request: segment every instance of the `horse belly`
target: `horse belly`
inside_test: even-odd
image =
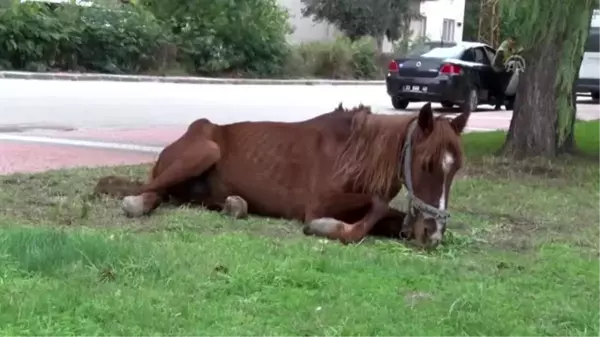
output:
[[[223,190],[229,193],[239,195],[247,201],[249,212],[258,215],[291,219],[304,220],[304,216],[315,190],[316,177],[322,175],[322,171],[331,165],[328,153],[330,148],[319,130],[306,126],[281,123],[243,123],[228,126],[222,130],[221,160],[216,165],[218,179],[223,185]]]
[[[247,173],[242,175],[236,175],[224,174],[219,170],[212,179],[215,183],[211,185],[216,198],[223,199],[230,195],[237,195],[243,198],[248,204],[248,209],[249,213],[256,215],[289,219],[303,220],[305,210],[306,190],[297,187],[286,185],[281,185],[277,183],[277,179],[271,179],[261,174],[254,175],[255,170],[251,167],[246,166]]]

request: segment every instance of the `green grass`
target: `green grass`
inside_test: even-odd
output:
[[[516,162],[485,156],[501,146],[503,133],[480,133],[465,135],[465,148],[469,156],[468,164],[453,186],[451,203],[452,219],[445,244],[434,252],[416,251],[396,241],[370,239],[359,245],[347,246],[303,236],[297,223],[259,218],[238,221],[194,208],[160,207],[153,216],[142,219],[128,219],[121,215],[117,200],[87,198],[98,176],[116,173],[143,176],[148,166],[71,170],[32,175],[15,175],[0,178],[0,313],[0,335],[568,335],[599,336],[599,213],[598,122],[578,123],[577,142],[587,158],[572,157],[555,161],[535,160]]]

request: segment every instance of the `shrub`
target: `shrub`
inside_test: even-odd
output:
[[[378,65],[378,53],[376,49],[376,44],[374,40],[370,38],[362,38],[354,42],[346,37],[340,37],[331,42],[314,42],[304,43],[294,46],[292,53],[288,58],[287,69],[290,76],[305,76],[319,78],[352,79],[373,79],[381,76],[381,69]]]
[[[353,53],[352,62],[354,73],[354,77],[360,79],[371,79],[381,75],[380,69],[377,63],[378,53],[376,48],[376,42],[371,38],[361,38],[353,43],[352,46]]]
[[[183,1],[143,0],[139,5],[112,6],[119,8],[85,7],[68,4],[52,4],[36,2],[14,3],[8,8],[0,11],[0,68],[36,71],[60,70],[65,71],[92,71],[110,73],[162,73],[177,66],[188,73],[212,76],[216,75],[277,76],[372,79],[380,77],[382,73],[378,64],[379,54],[372,39],[363,38],[353,42],[344,36],[332,42],[316,42],[303,44],[290,48],[285,37],[290,31],[287,12],[278,5],[278,0],[261,0],[227,1],[211,0]]]
[[[87,70],[114,73],[135,73],[157,67],[157,57],[163,45],[168,42],[168,36],[164,35],[164,30],[152,14],[140,8],[127,6],[120,10],[109,10],[98,7],[85,7],[70,5],[50,5],[43,3],[28,2],[20,4],[15,4],[0,14],[0,66],[11,69],[45,71],[53,69],[60,70]]]
[[[37,70],[53,66],[59,58],[60,51],[68,45],[70,32],[56,16],[52,15],[50,7],[37,3],[25,3],[21,5],[16,4],[2,11],[0,15],[0,67],[4,68]]]
[[[208,75],[220,74],[224,72],[237,71],[258,76],[270,76],[280,73],[289,50],[286,40],[286,35],[290,30],[287,12],[280,7],[277,0],[256,0],[234,1],[201,0],[197,1],[177,0],[168,1],[160,0],[143,0],[143,4],[170,27],[176,38],[176,42],[179,48],[179,60],[189,68],[190,72]]]
[[[79,6],[79,19],[76,23],[80,28],[76,37],[79,48],[78,53],[79,65],[89,70],[113,73],[136,73],[143,72],[159,67],[158,60],[159,52],[169,41],[170,37],[165,34],[164,29],[152,14],[140,7],[134,6],[126,6],[119,10],[109,10],[97,7],[86,8]]]

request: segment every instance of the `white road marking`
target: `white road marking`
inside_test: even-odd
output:
[[[139,145],[133,144],[109,142],[83,140],[60,138],[37,136],[32,136],[8,134],[0,134],[0,140],[18,141],[25,142],[39,143],[61,145],[65,145],[103,149],[109,149],[131,151],[139,152],[160,153],[164,147]]]

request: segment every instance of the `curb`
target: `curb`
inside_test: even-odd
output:
[[[386,81],[380,80],[370,80],[366,81],[354,80],[302,79],[236,79],[182,76],[163,76],[129,75],[96,74],[82,73],[45,73],[12,71],[0,71],[0,79],[21,79],[44,80],[96,81],[138,82],[186,83],[193,84],[211,84],[264,85],[384,85]]]

